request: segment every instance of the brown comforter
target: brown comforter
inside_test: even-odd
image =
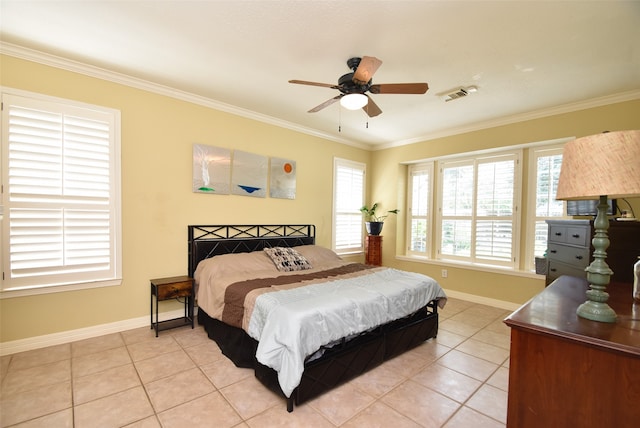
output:
[[[292,288],[296,286],[301,286],[338,276],[355,274],[366,271],[374,267],[357,263],[353,263],[326,270],[316,271],[302,271],[299,273],[274,277],[248,279],[230,284],[225,290],[224,299],[224,307],[222,313],[222,321],[228,324],[239,328],[243,328],[243,320],[247,308],[252,308],[256,297],[265,292],[276,291],[280,289]],[[255,296],[247,301],[247,296],[256,290]]]
[[[344,277],[356,277],[370,272],[373,267],[345,261],[328,249],[313,245],[295,247],[310,262],[312,269],[294,272],[279,272],[269,257],[262,251],[247,253],[227,254],[213,257],[200,262],[195,272],[197,302],[199,309],[203,310],[211,317],[247,331],[256,298],[264,293],[297,287]]]

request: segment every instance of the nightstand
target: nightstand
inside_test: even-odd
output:
[[[190,324],[192,329],[194,328],[194,279],[188,276],[173,277],[154,279],[150,280],[151,290],[151,328],[154,329],[157,337],[159,331],[182,326],[186,324]],[[164,321],[158,321],[158,302],[161,301],[173,299],[179,300],[180,298],[184,298],[184,316]],[[155,323],[154,320],[154,296],[155,298]]]

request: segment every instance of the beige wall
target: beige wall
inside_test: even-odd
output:
[[[640,129],[640,100],[626,102],[533,120],[447,137],[410,145],[373,152],[371,182],[371,200],[380,202],[385,210],[397,206],[402,208],[406,192],[406,169],[398,165],[407,162],[472,151],[552,140],[567,137],[579,137],[610,130]],[[544,287],[543,280],[524,276],[506,275],[477,270],[445,266],[448,271],[448,278],[441,278],[442,265],[436,263],[420,263],[395,259],[395,254],[404,254],[404,217],[398,216],[385,224],[383,243],[383,263],[388,266],[424,273],[437,279],[446,289],[519,304],[524,303]],[[636,214],[640,216],[640,198],[629,199]],[[527,161],[523,161],[525,185],[527,177],[526,171]],[[526,224],[523,216],[520,224]],[[522,200],[528,198],[525,192]],[[622,203],[621,209],[628,208]]]
[[[626,103],[485,130],[382,151],[370,152],[118,84],[14,58],[2,56],[0,66],[0,85],[119,109],[122,114],[122,172],[123,284],[119,286],[0,300],[0,343],[149,316],[149,278],[185,274],[187,266],[186,226],[190,224],[217,223],[314,223],[317,227],[319,245],[331,245],[332,163],[335,156],[367,163],[370,183],[369,201],[379,201],[387,208],[396,207],[403,200],[404,178],[399,163],[417,159],[486,148],[595,133],[600,131],[640,127],[640,101]],[[295,200],[262,199],[229,195],[196,194],[191,192],[191,156],[194,143],[237,149],[268,156],[289,158],[297,161],[297,196]],[[542,288],[541,280],[493,274],[449,267],[449,279],[438,278],[441,267],[396,260],[394,256],[399,219],[391,218],[384,230],[384,263],[390,266],[427,273],[441,281],[445,288],[499,300],[521,303]],[[640,213],[640,205],[634,202],[636,213]]]
[[[334,156],[369,163],[370,152],[337,143],[121,85],[5,56],[1,58],[1,85],[119,109],[122,116],[122,188],[123,282],[121,286],[0,300],[0,342],[4,342],[131,319],[149,315],[149,278],[187,274],[187,224],[236,224],[311,223],[317,226],[317,243],[331,246],[332,174]],[[237,149],[263,155],[292,159],[297,162],[297,196],[295,200],[191,193],[192,147],[194,143]]]

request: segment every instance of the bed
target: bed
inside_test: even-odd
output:
[[[257,378],[266,386],[284,397],[289,413],[297,405],[317,396],[436,336],[438,331],[438,310],[446,301],[446,295],[434,279],[423,275],[344,261],[332,251],[315,245],[315,225],[189,225],[188,230],[189,275],[195,278],[198,309],[198,321],[223,352],[236,366],[253,369]]]

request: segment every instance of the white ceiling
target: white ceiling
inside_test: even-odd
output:
[[[343,142],[366,147],[388,147],[485,126],[564,108],[576,108],[596,101],[640,98],[640,1],[216,1],[1,0],[0,5],[0,37],[3,49],[28,48],[148,81],[200,97],[224,109]],[[384,113],[369,120],[364,112],[343,110],[336,103],[315,114],[306,111],[340,93],[333,89],[289,84],[287,80],[296,79],[334,84],[348,70],[346,59],[363,55],[374,56],[384,61],[373,78],[373,83],[429,82],[430,90],[424,95],[377,94],[372,97]],[[477,85],[478,93],[447,103],[441,95],[460,86]]]

